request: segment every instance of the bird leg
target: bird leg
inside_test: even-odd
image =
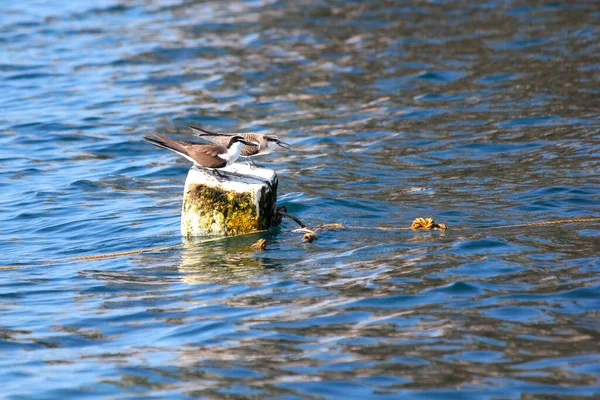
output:
[[[212,169],[213,174],[218,178],[223,178],[227,180],[229,180],[229,179],[226,175],[222,174],[216,169]]]
[[[245,159],[246,163],[250,169],[255,169],[256,167],[254,162],[250,157],[246,157]],[[252,160],[252,165],[251,163]]]
[[[247,157],[246,160],[251,169],[253,169],[260,168],[260,167],[251,157]],[[250,166],[250,161],[253,164],[251,165]]]

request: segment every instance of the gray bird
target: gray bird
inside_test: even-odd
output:
[[[253,157],[270,153],[276,149],[276,145],[286,149],[291,149],[290,145],[282,141],[275,135],[255,133],[216,133],[197,127],[189,126],[196,136],[209,141],[215,144],[223,145],[229,141],[232,136],[241,136],[248,142],[256,144],[256,146],[251,146],[247,145],[243,146],[240,156],[250,159]]]

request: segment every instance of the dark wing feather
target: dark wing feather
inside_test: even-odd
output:
[[[187,147],[188,153],[195,161],[196,159],[196,163],[202,166],[209,168],[221,168],[226,166],[226,161],[217,155],[228,152],[226,147],[215,145],[203,145],[195,144],[197,145]]]

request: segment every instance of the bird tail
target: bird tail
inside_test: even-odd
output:
[[[197,127],[190,125],[187,126],[193,131],[194,135],[199,137],[208,136],[231,136],[231,134],[216,133],[216,132],[209,131],[205,129]]]
[[[164,148],[172,151],[179,154],[184,157],[189,159],[190,157],[187,151],[183,145],[176,141],[168,138],[166,136],[153,132],[151,133],[159,139],[155,139],[147,136],[143,137],[144,140],[158,147]]]

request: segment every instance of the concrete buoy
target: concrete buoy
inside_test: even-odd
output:
[[[247,164],[237,163],[218,170],[225,177],[218,177],[210,171],[192,167],[188,173],[184,189],[181,219],[181,232],[184,239],[198,236],[217,235],[229,236],[267,229],[276,210],[278,177],[275,171],[262,168],[251,169]]]

